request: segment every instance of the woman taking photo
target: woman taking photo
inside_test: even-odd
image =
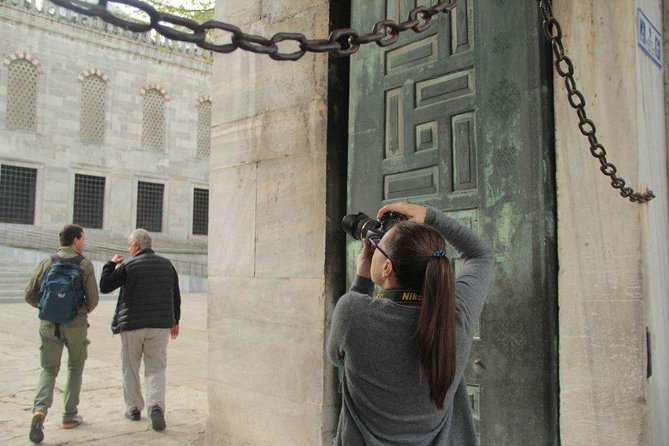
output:
[[[357,260],[356,277],[349,292],[340,298],[334,310],[327,346],[329,359],[343,370],[343,398],[335,444],[347,446],[370,445],[423,445],[476,446],[476,436],[470,404],[463,376],[469,358],[472,341],[493,275],[494,256],[490,246],[467,228],[435,209],[404,203],[383,206],[378,217],[392,210],[407,217],[408,221],[397,223],[380,239],[363,240],[363,249]],[[450,260],[445,256],[446,241],[460,252],[464,261],[456,278]],[[383,288],[376,298],[372,298],[374,283]]]

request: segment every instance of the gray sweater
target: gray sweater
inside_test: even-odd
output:
[[[434,208],[428,208],[425,222],[440,231],[448,242],[461,253],[464,263],[458,272],[456,287],[456,371],[454,380],[445,397],[444,410],[438,410],[429,397],[429,388],[426,377],[421,378],[419,355],[413,336],[416,328],[420,309],[399,305],[387,299],[372,299],[373,284],[368,278],[356,277],[349,292],[340,298],[335,308],[327,344],[328,357],[336,365],[344,364],[343,398],[337,433],[334,444],[347,446],[370,445],[420,445],[475,446],[476,442],[473,419],[463,375],[468,362],[473,338],[493,276],[494,256],[490,246],[467,228]]]

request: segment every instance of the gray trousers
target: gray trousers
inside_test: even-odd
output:
[[[68,349],[68,377],[64,393],[64,406],[63,421],[68,421],[77,414],[82,381],[82,376],[87,355],[87,347],[89,343],[87,336],[87,324],[81,324],[76,325],[64,324],[60,325],[60,337],[55,337],[55,324],[44,321],[40,321],[40,364],[42,368],[37,387],[32,413],[40,411],[46,414],[52,404],[55,382],[60,369],[62,352],[64,347]]]
[[[147,328],[121,332],[122,350],[122,369],[124,397],[127,409],[136,408],[141,411],[145,408],[150,409],[153,405],[165,410],[165,399],[167,351],[170,329],[164,328]],[[142,356],[144,360],[144,369],[146,392],[146,406],[142,394],[139,373]]]

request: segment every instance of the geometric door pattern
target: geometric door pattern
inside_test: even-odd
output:
[[[347,211],[373,214],[385,203],[403,200],[438,207],[493,243],[497,258],[496,279],[486,304],[465,376],[482,446],[553,445],[558,441],[555,327],[556,318],[554,232],[552,158],[550,135],[550,79],[544,70],[546,48],[542,43],[536,3],[525,0],[459,0],[457,8],[432,20],[431,27],[420,35],[406,30],[395,45],[384,48],[365,44],[351,59]],[[351,0],[351,28],[368,31],[381,18],[403,22],[412,8],[434,4],[437,0]],[[353,273],[358,245],[350,241],[347,259],[349,275]]]
[[[477,205],[476,89],[474,65],[473,0],[461,2],[449,19],[434,20],[431,28],[426,35],[413,35],[413,42],[385,52],[383,84],[385,96],[385,145],[383,164],[383,200],[409,199],[416,196],[437,195],[443,200],[442,208],[471,208]],[[387,0],[387,18],[400,21],[416,6],[426,2]]]
[[[413,38],[412,42],[385,52],[383,84],[385,99],[383,178],[383,200],[405,200],[432,195],[438,197],[436,205],[469,226],[474,226],[477,214],[474,209],[478,206],[476,91],[474,57],[473,0],[465,0],[460,3],[447,20],[434,20],[430,32]],[[419,5],[430,6],[429,2],[410,0],[387,0],[387,18],[399,22],[408,16],[409,11]],[[480,386],[475,376],[468,372],[468,387],[475,420],[478,426],[480,415]],[[474,343],[481,342],[478,335]]]

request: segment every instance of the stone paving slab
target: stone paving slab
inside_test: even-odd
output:
[[[79,410],[84,419],[84,424],[75,429],[65,430],[60,427],[66,371],[67,352],[63,353],[61,371],[57,380],[53,406],[46,419],[44,445],[112,445],[116,446],[135,445],[204,445],[205,438],[204,429],[208,409],[206,391],[207,350],[206,341],[206,294],[184,294],[182,298],[181,334],[176,341],[170,341],[168,349],[166,418],[167,428],[164,432],[153,432],[145,411],[140,422],[125,420],[121,378],[120,337],[112,335],[109,327],[116,301],[104,299],[90,317],[89,338],[91,342],[86,366]],[[38,353],[39,341],[37,311],[21,301],[0,301],[0,421],[0,445],[31,445],[28,436],[32,402],[40,369]]]

